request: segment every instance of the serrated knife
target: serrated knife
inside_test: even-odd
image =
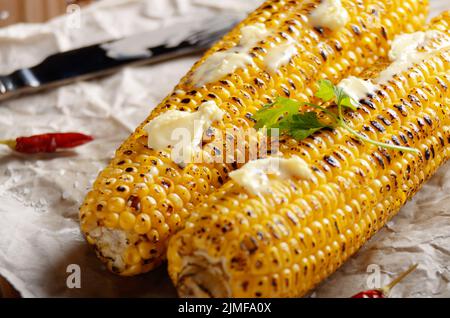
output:
[[[37,92],[46,89],[60,86],[77,81],[86,80],[114,73],[124,66],[149,64],[205,50],[220,38],[242,19],[242,16],[234,15],[224,15],[180,23],[164,28],[135,35],[122,39],[81,48],[52,55],[48,57],[41,63],[33,67],[20,69],[8,75],[0,76],[0,101],[24,94]]]

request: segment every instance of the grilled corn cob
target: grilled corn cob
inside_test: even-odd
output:
[[[192,209],[228,179],[228,172],[239,166],[235,164],[214,163],[189,164],[183,168],[171,161],[168,151],[158,151],[147,146],[148,140],[144,132],[144,125],[169,109],[195,111],[202,102],[213,101],[226,113],[222,122],[212,125],[213,136],[229,128],[239,132],[252,126],[251,114],[277,96],[289,96],[296,99],[309,100],[313,95],[316,79],[327,78],[337,81],[350,74],[357,74],[365,67],[372,64],[380,57],[386,56],[389,42],[399,32],[410,32],[421,28],[427,13],[427,0],[362,0],[358,1],[342,0],[342,6],[348,13],[349,20],[342,29],[334,30],[311,26],[307,16],[316,8],[320,1],[297,1],[273,0],[265,3],[211,49],[178,84],[171,95],[166,98],[122,145],[107,168],[101,172],[80,209],[81,228],[89,243],[94,245],[98,255],[111,271],[124,275],[133,275],[148,271],[159,265],[165,257],[168,240],[178,229],[182,228]],[[202,83],[200,88],[194,81],[200,69],[216,52],[240,46],[241,31],[245,26],[264,25],[270,33],[265,40],[255,44],[248,56],[252,59],[251,63],[209,83]],[[287,42],[286,38],[294,41],[297,52],[286,65],[282,66],[275,72],[270,72],[264,62],[266,54],[272,48]]]
[[[449,157],[450,145],[450,13],[446,13],[431,23],[430,30],[440,30],[439,35],[425,46],[424,50],[434,48],[409,69],[396,74],[389,82],[380,84],[379,91],[363,100],[358,110],[348,113],[348,122],[356,130],[374,140],[413,147],[421,151],[417,154],[384,149],[363,142],[342,128],[320,132],[300,142],[287,138],[283,139],[280,148],[285,158],[295,155],[303,159],[311,169],[311,180],[291,180],[271,179],[271,191],[262,197],[249,194],[232,179],[198,207],[198,214],[187,221],[185,228],[172,237],[168,250],[169,273],[181,296],[220,297],[293,297],[303,295],[333,272],[379,230]],[[376,80],[388,62],[380,64],[363,75]]]

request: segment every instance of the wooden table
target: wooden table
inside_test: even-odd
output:
[[[0,28],[12,24],[22,22],[28,22],[37,23],[46,21],[51,18],[65,13],[68,5],[73,4],[85,5],[93,1],[91,0],[0,0]]]
[[[0,298],[18,298],[21,296],[20,295],[5,279],[0,276]]]

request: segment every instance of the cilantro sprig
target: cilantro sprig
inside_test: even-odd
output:
[[[346,94],[343,89],[334,85],[328,80],[319,80],[319,88],[315,95],[324,102],[328,102],[333,101],[337,107],[337,114],[321,106],[310,103],[301,103],[288,98],[278,97],[274,103],[266,105],[252,117],[256,120],[255,129],[265,128],[269,133],[271,129],[279,129],[280,133],[291,136],[298,140],[302,140],[322,129],[341,127],[363,141],[383,148],[407,152],[413,152],[417,153],[420,151],[414,148],[399,146],[387,143],[380,142],[371,139],[361,134],[349,126],[345,120],[344,115],[344,109],[357,110],[359,103]],[[299,112],[299,108],[306,105],[318,111]],[[324,115],[330,119],[330,122],[325,122],[320,115]]]

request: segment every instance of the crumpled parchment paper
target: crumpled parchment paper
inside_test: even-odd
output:
[[[97,174],[107,163],[116,148],[134,129],[172,88],[199,57],[190,56],[150,66],[124,69],[116,75],[99,80],[74,84],[55,90],[0,103],[0,137],[6,138],[52,131],[79,131],[94,135],[97,141],[72,151],[53,156],[27,157],[11,153],[7,148],[0,148],[0,275],[4,277],[25,297],[171,297],[176,295],[163,266],[155,272],[131,278],[117,277],[106,271],[82,238],[78,224],[78,207]],[[446,164],[437,174],[396,217],[339,270],[312,292],[311,297],[347,297],[368,287],[367,282],[373,278],[367,271],[380,270],[381,283],[385,282],[413,263],[420,263],[419,268],[394,290],[391,295],[401,297],[450,297],[450,165]],[[103,0],[81,11],[80,28],[74,27],[73,17],[61,17],[44,24],[15,25],[0,30],[0,75],[19,68],[36,64],[49,54],[161,27],[182,20],[233,10],[243,11],[255,8],[262,0]],[[67,288],[67,269],[70,264],[77,264],[81,270],[81,288]],[[450,1],[431,0],[433,15],[450,8]]]

